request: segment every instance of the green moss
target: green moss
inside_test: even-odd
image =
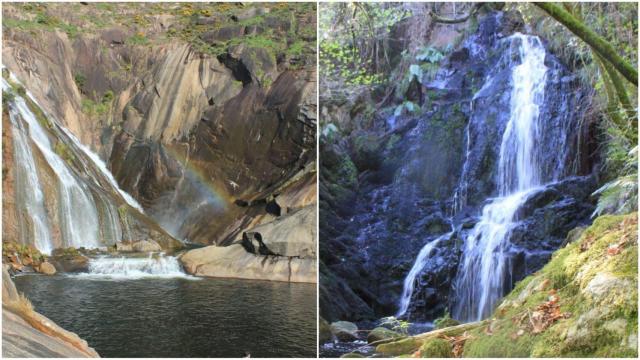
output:
[[[420,349],[420,356],[424,358],[444,358],[453,357],[452,348],[451,344],[446,340],[439,338],[432,339],[426,340]]]
[[[464,357],[636,357],[637,349],[628,346],[628,337],[637,337],[637,248],[637,214],[624,216],[601,216],[591,226],[585,230],[577,241],[556,252],[549,263],[541,270],[519,283],[496,311],[491,329],[491,335],[487,335],[485,327],[471,331],[472,338],[465,343]],[[535,310],[537,306],[547,301],[551,288],[555,291],[561,312],[568,316],[557,320],[542,332],[533,335],[525,320],[516,320]],[[615,278],[618,284],[629,284],[628,288],[613,287],[610,291],[593,298],[586,289],[596,275],[606,274]],[[628,239],[627,243],[619,253],[611,255],[606,251],[610,245],[619,243],[622,239]]]
[[[363,358],[366,357],[361,354],[353,352],[345,354],[339,357],[341,358]]]
[[[110,105],[111,104],[103,102],[97,103],[90,99],[86,98],[81,100],[82,111],[89,116],[99,115],[97,116],[102,115],[108,112]]]
[[[137,33],[125,40],[127,44],[142,46],[145,46],[150,44],[150,42],[148,38],[142,33]]]
[[[388,357],[392,356],[396,356],[404,354],[410,354],[416,351],[422,344],[421,342],[411,337],[397,341],[378,345],[376,348],[376,353],[378,353]]]
[[[64,160],[67,162],[71,162],[75,160],[75,157],[72,150],[63,142],[61,141],[57,141],[54,147],[54,152]]]
[[[449,312],[447,311],[443,316],[435,320],[434,323],[435,329],[440,329],[448,327],[455,326],[461,324],[456,320],[451,318]]]

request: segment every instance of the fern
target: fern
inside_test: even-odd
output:
[[[624,165],[624,175],[607,183],[594,192],[592,196],[599,196],[596,208],[591,217],[599,216],[603,214],[624,214],[637,211],[638,197],[638,177],[637,173],[638,153],[638,147],[636,146],[627,154],[627,158]]]
[[[408,321],[398,319],[394,316],[384,317],[384,318],[380,319],[379,326],[388,327],[392,330],[398,332],[407,336],[410,325]]]

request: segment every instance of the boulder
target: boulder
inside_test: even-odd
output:
[[[359,353],[355,352],[349,352],[351,353],[347,353],[340,356],[340,358],[365,358],[365,356]]]
[[[64,256],[52,257],[50,260],[55,267],[61,271],[66,272],[84,272],[88,270],[89,264],[89,258],[80,254],[72,256]]]
[[[250,19],[254,17],[263,15],[269,13],[270,9],[265,7],[250,7],[239,12],[231,17],[234,21],[241,21]]]
[[[216,30],[209,31],[202,34],[200,38],[204,41],[211,44],[216,44],[221,42],[225,42],[234,38],[243,36],[245,31],[245,27],[240,25],[231,25],[223,27]]]
[[[337,321],[330,324],[330,330],[333,336],[335,336],[338,340],[343,341],[352,341],[357,340],[358,336],[357,335],[358,327],[353,323],[346,321]]]
[[[376,352],[386,357],[391,357],[409,354],[411,354],[418,350],[422,344],[421,342],[411,337],[393,342],[378,345],[376,348]]]
[[[218,246],[209,246],[189,251],[182,255],[179,259],[187,273],[198,276],[265,280],[295,282],[316,283],[316,260],[312,258],[302,258],[279,256],[271,256],[259,255],[247,252],[241,244],[234,244],[226,247]]]
[[[140,252],[153,252],[162,251],[162,249],[160,245],[156,242],[152,240],[143,240],[132,243],[132,247],[133,251]]]
[[[301,209],[280,217],[271,222],[257,226],[247,231],[247,233],[260,234],[261,242],[267,248],[270,253],[282,256],[293,256],[301,258],[315,258],[316,254],[317,241],[316,222],[317,216],[316,207],[312,204]]]
[[[402,335],[398,333],[389,329],[382,327],[376,327],[371,331],[367,337],[367,342],[370,343],[375,342],[381,340],[389,339],[399,337]]]
[[[56,268],[50,263],[46,261],[44,261],[38,266],[36,268],[37,271],[46,275],[54,275],[56,272]]]
[[[132,243],[118,242],[115,244],[115,247],[116,251],[121,252],[132,252],[133,250]]]

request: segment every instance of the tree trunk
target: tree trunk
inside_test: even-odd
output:
[[[626,79],[637,87],[638,85],[638,74],[636,69],[617,54],[613,46],[600,36],[586,26],[563,8],[551,3],[534,2],[534,4],[546,12],[555,19],[566,27],[577,36],[591,46],[594,51],[613,65]]]

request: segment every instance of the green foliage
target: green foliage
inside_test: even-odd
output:
[[[102,103],[105,104],[110,103],[114,98],[114,94],[112,90],[107,90],[103,95],[102,99]]]
[[[441,317],[435,320],[434,323],[435,329],[440,329],[448,327],[455,326],[461,324],[456,320],[451,318],[449,313],[447,310],[444,315]]]
[[[142,46],[145,46],[150,44],[150,42],[148,38],[141,32],[139,32],[134,35],[128,38],[126,41],[127,44]]]
[[[118,212],[120,217],[123,221],[127,221],[126,220],[128,214],[128,210],[126,206],[124,205],[122,205],[118,207]]]
[[[71,162],[75,160],[75,157],[73,152],[65,143],[61,141],[57,141],[54,147],[54,152],[64,160],[67,162]]]
[[[388,316],[390,317],[385,317],[380,320],[378,325],[384,327],[390,328],[392,330],[407,336],[410,325],[408,321],[398,319],[393,316]]]
[[[423,75],[423,71],[421,67],[415,64],[411,64],[409,68],[409,75],[411,79],[414,75],[418,81],[421,81]]]
[[[638,154],[638,146],[635,146],[622,160],[624,163],[622,171],[623,175],[607,183],[597,190],[593,195],[599,196],[597,206],[594,215],[613,214],[624,214],[637,211],[638,197],[638,176],[637,172]]]
[[[428,47],[424,47],[418,55],[416,55],[416,60],[421,61],[429,62],[430,63],[437,63],[441,61],[444,57],[443,53],[437,49],[433,47],[427,46]]]
[[[79,89],[82,91],[83,88],[86,83],[86,77],[81,73],[76,73],[74,76],[74,81]]]
[[[405,109],[410,113],[419,114],[420,112],[420,107],[412,102],[410,101],[404,101],[404,102],[396,107],[394,111],[394,116],[398,116],[402,115],[404,109],[405,111]]]
[[[287,54],[291,56],[298,56],[303,54],[305,46],[306,46],[307,42],[301,40],[297,40],[297,41],[290,45],[287,50]]]
[[[4,106],[7,106],[7,104],[14,101],[15,100],[15,96],[13,93],[9,92],[7,92],[3,90],[2,93],[2,102]]]
[[[338,77],[348,84],[355,85],[370,85],[382,82],[382,74],[371,73],[368,69],[360,64],[356,65],[360,60],[356,49],[349,47],[344,47],[337,42],[323,41],[320,45],[320,63],[323,73],[323,77]]]
[[[387,78],[386,74],[391,70],[389,60],[389,50],[384,40],[390,32],[392,26],[412,14],[400,4],[394,3],[379,4],[359,3],[323,3],[320,14],[319,29],[321,36],[319,58],[319,69],[324,79],[335,80],[350,85],[371,85],[384,83]]]
[[[84,113],[90,116],[98,115],[102,115],[108,112],[110,105],[111,104],[103,102],[97,103],[92,100],[88,98],[84,98],[81,102],[82,110]]]

